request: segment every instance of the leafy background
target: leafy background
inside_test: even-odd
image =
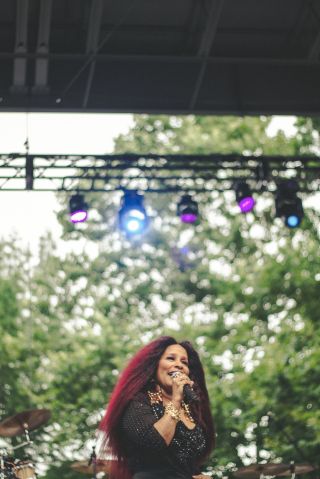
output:
[[[118,375],[130,356],[144,343],[162,334],[172,334],[179,340],[189,338],[199,351],[205,367],[217,433],[217,448],[203,469],[219,477],[231,477],[234,469],[255,462],[308,462],[319,467],[320,439],[320,350],[319,317],[320,275],[319,242],[319,207],[305,205],[305,218],[299,230],[287,230],[274,215],[272,198],[259,199],[254,213],[244,216],[238,214],[233,194],[212,192],[197,195],[201,211],[201,221],[194,227],[182,225],[175,214],[177,195],[151,195],[146,198],[147,209],[155,215],[147,234],[138,240],[129,243],[116,228],[115,219],[119,206],[119,195],[94,193],[87,199],[91,206],[89,222],[74,228],[67,221],[67,199],[61,195],[59,219],[64,229],[63,237],[74,245],[72,252],[61,256],[51,235],[43,236],[36,261],[12,239],[0,242],[0,409],[1,419],[29,408],[49,408],[52,413],[51,422],[31,434],[35,445],[16,451],[16,457],[31,456],[37,464],[39,475],[54,479],[62,476],[72,479],[79,475],[70,469],[71,462],[88,458],[98,424]],[[296,135],[288,137],[281,131],[271,138],[266,132],[272,118],[236,117],[173,117],[136,115],[132,129],[115,140],[115,153],[182,153],[313,154],[319,151],[319,123],[318,119],[296,118]],[[1,438],[1,445],[9,448],[22,440]]]

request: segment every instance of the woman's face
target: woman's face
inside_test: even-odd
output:
[[[166,391],[170,392],[172,388],[172,378],[170,375],[171,372],[177,371],[181,372],[189,376],[188,355],[186,350],[182,346],[175,344],[167,347],[160,359],[158,365],[156,376],[157,383]]]

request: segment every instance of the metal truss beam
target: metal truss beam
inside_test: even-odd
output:
[[[297,181],[301,192],[312,193],[320,191],[320,158],[312,156],[252,156],[211,154],[207,155],[156,155],[152,154],[140,155],[133,154],[93,155],[44,155],[0,154],[0,191],[12,191],[31,190],[38,191],[95,192],[99,191],[110,192],[118,190],[133,189],[143,192],[163,193],[184,191],[189,193],[233,190],[237,181],[247,181],[254,192],[274,192],[281,180],[293,178]]]

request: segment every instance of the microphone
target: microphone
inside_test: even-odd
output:
[[[183,388],[183,398],[186,403],[195,402],[199,402],[200,399],[198,395],[192,388],[189,384],[185,384]],[[174,371],[169,375],[172,377],[178,377],[181,373],[178,371]]]

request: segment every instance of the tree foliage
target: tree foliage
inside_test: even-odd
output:
[[[217,448],[208,464],[220,476],[241,465],[262,460],[275,460],[317,463],[319,455],[319,343],[318,302],[320,278],[319,241],[319,213],[313,208],[308,208],[301,229],[294,231],[286,230],[279,220],[274,220],[271,199],[259,200],[255,212],[246,216],[239,215],[232,194],[211,191],[197,196],[201,209],[201,221],[192,227],[181,224],[175,213],[177,196],[147,196],[147,206],[154,219],[145,237],[129,242],[118,230],[115,219],[119,205],[119,194],[94,194],[90,199],[90,219],[86,225],[72,227],[65,221],[65,198],[61,197],[61,209],[59,216],[70,251],[62,256],[50,237],[43,238],[37,263],[33,264],[29,254],[10,242],[1,243],[0,299],[1,335],[1,410],[3,417],[31,407],[48,407],[52,412],[52,420],[35,434],[37,448],[33,455],[41,458],[48,479],[54,479],[60,475],[76,477],[69,467],[70,462],[88,456],[89,450],[82,447],[89,444],[118,374],[130,355],[144,343],[161,334],[171,334],[180,339],[190,338],[199,350],[206,369],[208,385],[217,429]],[[116,139],[115,152],[149,153],[205,153],[290,154],[315,152],[318,145],[317,121],[297,118],[297,135],[288,139],[282,131],[272,138],[267,133],[271,118],[197,117],[142,116],[136,116],[133,128]]]

